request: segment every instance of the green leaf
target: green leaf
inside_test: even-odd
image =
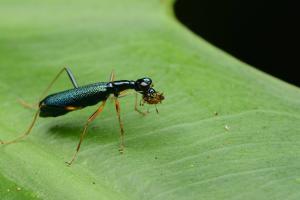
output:
[[[21,142],[0,146],[0,199],[131,199],[206,199],[300,199],[300,171],[299,145],[300,137],[300,93],[299,89],[267,75],[253,68],[212,46],[180,25],[173,15],[172,2],[165,0],[82,0],[66,1],[50,0],[40,1],[2,0],[0,4],[0,139],[7,140],[15,138],[28,128],[34,112],[23,108],[17,102],[18,98],[35,104],[42,92],[62,67],[70,65],[80,85],[107,80],[112,69],[116,71],[116,78],[134,80],[147,75],[154,80],[155,88],[164,92],[166,99],[159,107],[159,116],[151,106],[141,108],[150,112],[145,118],[133,111],[134,96],[130,95],[120,99],[126,138],[126,148],[123,156],[118,153],[119,137],[119,127],[113,103],[109,100],[103,112],[91,125],[78,157],[73,166],[69,167],[65,164],[73,155],[82,129],[88,117],[97,107],[92,107],[57,118],[39,119],[30,136]],[[50,92],[55,92],[73,87],[64,74]]]

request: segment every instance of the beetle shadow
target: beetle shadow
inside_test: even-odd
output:
[[[84,123],[77,124],[69,123],[63,123],[65,124],[54,125],[50,127],[49,128],[47,132],[48,132],[48,134],[56,138],[59,138],[66,139],[66,138],[74,140],[78,140],[84,129]],[[103,125],[102,126],[98,125],[94,125],[92,124],[88,127],[86,136],[90,139],[95,139],[101,137],[101,140],[106,139],[110,140],[109,139],[113,137],[113,134],[110,133],[115,131],[109,131],[111,127]]]
[[[81,131],[83,128],[84,127],[77,125],[65,124],[61,124],[59,125],[54,125],[50,127],[49,128],[47,132],[50,135],[55,137],[68,138],[74,138],[79,136]]]

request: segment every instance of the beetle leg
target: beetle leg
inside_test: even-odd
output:
[[[118,98],[126,97],[127,96],[132,94],[132,91],[126,90],[121,92],[120,92],[118,96]]]
[[[81,144],[87,132],[87,129],[90,123],[102,112],[106,102],[106,101],[107,100],[103,101],[101,105],[99,107],[88,119],[84,127],[83,131],[80,136],[80,139],[75,152],[71,160],[72,161],[66,162],[69,166],[73,163],[73,162],[77,156],[78,153],[80,149]]]
[[[114,70],[112,70],[109,81],[112,82],[116,79],[115,78]]]
[[[22,99],[19,99],[17,100],[19,104],[20,103],[23,107],[28,109],[35,110],[38,108],[38,105],[36,105],[28,103]]]
[[[135,103],[134,110],[143,115],[144,116],[148,113],[141,111],[138,107],[138,95],[136,92],[135,99]],[[141,107],[141,102],[140,105]]]
[[[10,141],[6,141],[6,142],[0,140],[0,144],[9,144],[14,143],[24,138],[30,134],[32,129],[34,126],[35,122],[36,122],[40,112],[40,110],[39,108],[34,116],[33,120],[30,125],[26,132],[20,136],[15,139]]]
[[[121,119],[120,112],[120,105],[119,101],[117,97],[115,97],[115,106],[116,110],[119,123],[120,127],[120,146],[119,150],[121,154],[122,153],[124,152],[124,132],[123,123]]]
[[[87,129],[89,125],[103,110],[106,100],[104,101],[103,101],[101,105],[99,107],[89,118],[86,123],[80,136],[80,139],[75,152],[71,160],[72,161],[66,162],[69,166],[73,163],[73,162],[77,156],[78,153],[82,142],[87,132]]]
[[[74,88],[78,88],[78,85],[76,80],[73,74],[69,68],[65,67],[64,69],[67,73],[69,77],[69,78],[72,83],[74,87]]]
[[[78,85],[74,76],[69,68],[64,67],[64,68],[59,71],[59,72],[55,77],[50,83],[48,87],[46,89],[42,94],[39,100],[39,103],[48,92],[53,85],[63,72],[66,71],[75,89],[76,87],[77,89]]]
[[[75,78],[73,74],[69,68],[64,67],[64,68],[60,70],[60,71],[51,82],[50,84],[42,94],[40,98],[39,97],[39,102],[36,104],[31,105],[33,104],[28,103],[21,99],[18,99],[18,101],[23,107],[34,110],[38,107],[38,104],[50,89],[52,86],[62,73],[64,71],[66,71],[75,89],[76,87],[77,89],[78,85]]]

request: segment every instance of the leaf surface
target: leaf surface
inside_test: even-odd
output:
[[[68,161],[74,153],[81,131],[87,119],[97,107],[91,107],[57,118],[39,119],[30,136],[25,140],[15,144],[0,146],[0,199],[132,199],[232,199],[299,199],[300,179],[299,143],[300,139],[300,93],[299,89],[267,75],[226,54],[190,32],[177,22],[172,13],[172,2],[164,0],[84,0],[65,1],[52,0],[38,1],[2,0],[0,8],[0,99],[0,139],[5,140],[12,139],[22,133],[28,126],[34,113],[30,110],[22,108],[16,101],[20,98],[28,102],[35,103],[43,91],[62,67],[70,66],[80,85],[108,80],[110,72],[114,69],[117,79],[135,80],[145,76],[151,77],[157,90],[164,92],[166,98],[162,104],[158,106],[160,112],[158,116],[152,106],[141,108],[145,110],[149,109],[151,113],[144,117],[133,111],[134,95],[121,98],[121,109],[126,135],[126,149],[123,155],[118,153],[119,137],[119,127],[113,103],[109,100],[103,112],[90,126],[77,160],[72,167],[67,167],[64,161]],[[73,87],[64,74],[50,92],[55,92]]]

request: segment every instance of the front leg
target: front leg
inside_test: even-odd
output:
[[[139,109],[138,106],[138,93],[136,93],[135,98],[135,105],[134,110],[144,116],[149,112],[144,112]],[[140,104],[141,106],[141,103]]]

